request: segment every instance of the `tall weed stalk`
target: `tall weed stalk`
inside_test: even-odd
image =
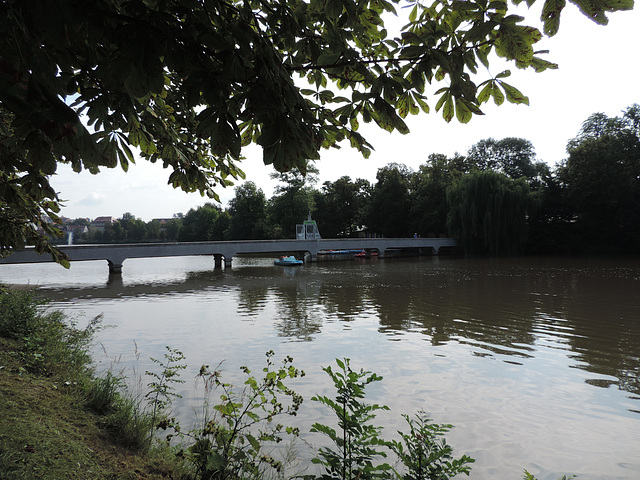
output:
[[[193,443],[183,454],[196,466],[197,478],[205,480],[217,480],[264,479],[270,474],[281,475],[285,465],[268,450],[281,442],[285,435],[298,436],[299,429],[284,425],[276,420],[282,416],[296,416],[303,399],[285,384],[286,380],[304,376],[304,372],[294,367],[292,357],[286,357],[278,368],[271,360],[275,352],[269,351],[261,376],[254,376],[247,366],[240,367],[246,378],[243,389],[239,390],[231,384],[223,381],[220,366],[212,371],[207,365],[203,365],[198,376],[204,383],[206,402],[203,426],[182,435],[191,439]]]
[[[390,447],[397,456],[402,467],[400,471],[396,470],[397,477],[403,480],[434,480],[447,479],[461,473],[469,475],[471,468],[468,464],[473,463],[474,459],[465,455],[458,459],[452,458],[453,448],[447,444],[444,435],[454,426],[447,424],[440,424],[432,423],[425,411],[420,411],[412,418],[407,415],[403,415],[409,427],[409,433],[398,431],[402,440],[390,442]]]
[[[182,396],[174,391],[174,384],[180,384],[185,382],[179,378],[180,371],[186,369],[186,364],[179,363],[186,359],[182,352],[176,349],[166,346],[167,353],[164,354],[164,361],[153,358],[150,359],[162,368],[160,373],[148,371],[144,374],[152,378],[151,382],[147,385],[149,389],[145,396],[148,406],[151,410],[151,422],[153,426],[158,425],[159,421],[166,423],[168,415],[167,410],[175,398],[182,398]]]
[[[363,480],[374,479],[425,480],[445,480],[460,473],[469,474],[470,470],[468,464],[475,461],[467,455],[455,460],[452,456],[452,449],[442,437],[453,426],[433,424],[422,410],[414,418],[404,415],[410,428],[408,433],[398,432],[402,441],[387,441],[382,438],[382,428],[371,423],[375,419],[377,412],[389,409],[384,405],[364,403],[366,387],[374,382],[381,381],[383,377],[368,371],[351,369],[349,358],[335,359],[338,369],[334,370],[329,366],[323,369],[331,378],[336,389],[335,398],[317,395],[311,399],[330,408],[337,418],[337,429],[320,423],[313,424],[311,431],[321,433],[331,440],[333,447],[321,447],[312,462],[322,467],[323,471],[320,476],[306,475],[302,477],[306,480]],[[385,461],[388,451],[394,453],[397,460],[395,468]]]
[[[319,449],[318,456],[311,461],[324,467],[324,472],[319,478],[325,480],[339,479],[344,480],[364,480],[382,478],[387,478],[391,467],[388,463],[379,463],[379,459],[387,457],[387,453],[380,448],[390,446],[380,436],[383,427],[373,425],[369,422],[374,419],[377,411],[390,409],[386,406],[375,404],[371,405],[364,402],[366,385],[382,380],[377,374],[362,370],[356,372],[351,368],[349,358],[335,360],[339,370],[334,371],[330,366],[323,368],[333,381],[336,391],[335,398],[317,395],[311,399],[329,407],[337,417],[338,430],[320,423],[314,423],[310,431],[322,433],[334,443],[334,448],[323,447]]]

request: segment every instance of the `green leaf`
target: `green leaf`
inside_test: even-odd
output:
[[[519,104],[524,104],[529,105],[529,101],[528,97],[524,96],[518,89],[502,81],[498,81],[500,85],[504,90],[507,99],[510,103]]]
[[[455,109],[453,99],[450,93],[449,93],[445,95],[447,96],[447,97],[444,104],[443,113],[443,118],[449,123],[453,118]]]
[[[473,2],[456,0],[452,2],[451,7],[453,11],[461,11],[466,12],[470,11],[479,10],[480,6]]]
[[[341,57],[340,53],[329,52],[319,55],[317,62],[318,66],[329,66],[333,65],[339,61]]]
[[[534,56],[532,60],[531,65],[537,73],[543,72],[548,69],[558,69],[558,64],[547,61],[538,57]]]
[[[415,22],[417,18],[418,9],[418,5],[416,4],[411,11],[409,15],[409,21],[411,22]]]
[[[492,81],[488,81],[477,96],[477,99],[480,104],[487,102],[490,98],[493,87],[493,83]]]
[[[414,98],[422,111],[428,114],[430,110],[430,109],[423,96],[416,94],[414,94]]]
[[[481,63],[487,68],[489,68],[489,63],[488,56],[491,51],[492,47],[491,45],[485,45],[487,46],[482,46],[477,49],[476,50],[476,54]]]
[[[566,0],[545,0],[540,19],[544,22],[544,33],[549,36],[553,36],[559,31],[561,13],[566,5]]]
[[[572,3],[576,4],[586,16],[596,23],[603,25],[607,25],[608,23],[607,12],[613,12],[623,10],[632,10],[634,6],[634,0],[572,0]]]
[[[455,98],[455,104],[456,116],[459,122],[464,123],[468,123],[471,119],[473,115],[470,109],[463,98]]]
[[[492,85],[492,90],[491,94],[494,101],[495,105],[499,106],[503,104],[505,99],[504,95],[500,87],[497,82],[496,84],[495,81]]]

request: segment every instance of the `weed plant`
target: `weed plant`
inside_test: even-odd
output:
[[[104,376],[95,378],[87,387],[86,392],[86,403],[89,408],[96,413],[102,415],[110,414],[116,410],[120,400],[121,392],[124,387],[122,377],[115,375],[109,371]]]
[[[286,380],[304,376],[304,372],[295,368],[291,357],[285,358],[280,367],[275,366],[272,359],[274,352],[269,350],[266,355],[266,365],[257,379],[247,366],[240,367],[246,378],[243,388],[239,391],[230,384],[222,381],[220,366],[212,371],[206,364],[201,367],[198,377],[204,384],[206,402],[203,409],[204,414],[202,426],[181,436],[193,442],[182,454],[195,465],[197,478],[205,480],[236,480],[263,479],[272,476],[283,478],[285,462],[282,458],[276,458],[273,447],[283,441],[285,435],[297,436],[300,432],[297,428],[285,425],[277,421],[282,416],[296,416],[303,398],[285,384]]]

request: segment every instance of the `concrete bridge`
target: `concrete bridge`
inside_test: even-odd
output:
[[[442,247],[457,247],[457,242],[450,238],[346,238],[344,239],[317,239],[313,240],[303,239],[195,242],[85,245],[63,245],[58,247],[69,256],[71,261],[106,260],[109,266],[109,272],[113,274],[121,273],[124,260],[131,258],[169,257],[178,256],[207,255],[214,257],[214,268],[222,268],[222,261],[227,268],[231,266],[233,256],[241,254],[294,254],[299,258],[304,258],[309,261],[316,261],[319,252],[329,250],[356,250],[377,251],[380,259],[391,251],[408,250],[428,251],[436,256]],[[0,264],[52,262],[51,256],[40,255],[31,248],[13,253],[5,258],[0,258]]]

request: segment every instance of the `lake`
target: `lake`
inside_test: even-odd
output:
[[[239,383],[241,364],[260,372],[267,350],[275,350],[277,360],[290,354],[307,375],[290,385],[305,398],[297,422],[309,443],[322,442],[308,427],[315,421],[332,422],[326,410],[308,399],[316,393],[332,396],[332,383],[321,367],[333,364],[335,358],[349,357],[354,368],[376,372],[385,379],[370,386],[367,399],[391,407],[376,419],[391,439],[405,424],[400,415],[424,409],[435,422],[455,425],[446,437],[457,457],[466,454],[476,459],[469,479],[519,479],[525,468],[541,480],[556,479],[563,474],[577,474],[579,479],[640,479],[640,259],[583,259],[545,258],[472,259],[440,257],[359,260],[308,264],[298,267],[274,267],[273,259],[235,258],[231,269],[214,271],[211,257],[181,257],[177,258],[126,260],[121,277],[109,278],[106,262],[78,262],[68,271],[54,264],[0,265],[0,282],[33,285],[81,325],[100,313],[107,328],[100,332],[94,354],[99,369],[123,370],[134,384],[149,383],[143,371],[158,368],[149,358],[162,358],[167,345],[184,352],[189,366],[177,391],[184,396],[173,408],[183,423],[193,422],[193,411],[202,401],[193,381],[202,363],[216,367],[223,360],[224,378]]]

